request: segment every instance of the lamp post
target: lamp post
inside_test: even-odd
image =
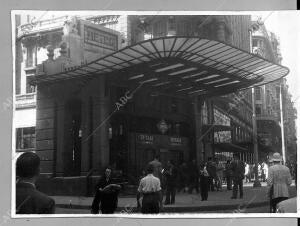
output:
[[[283,164],[287,163],[286,162],[285,149],[285,144],[284,129],[283,113],[282,98],[282,85],[280,82],[280,109],[281,125],[281,138],[282,148]]]
[[[257,134],[256,113],[255,110],[255,90],[256,89],[252,88],[252,108],[253,116],[252,114],[253,132],[253,154],[255,167],[254,168],[254,172],[255,180],[253,184],[253,187],[261,187],[261,184],[258,178],[258,153]],[[249,29],[250,41],[250,52],[252,53],[253,50],[252,45],[252,34],[255,30],[259,29],[259,25],[262,25],[259,23],[257,23]]]
[[[254,187],[261,187],[261,184],[258,178],[258,152],[257,135],[257,127],[256,120],[255,103],[255,90],[256,89],[252,88],[252,107],[253,115],[252,119],[253,127],[253,152],[254,156],[255,170],[254,168],[255,180],[253,186]]]

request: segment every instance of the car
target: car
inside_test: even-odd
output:
[[[291,198],[283,201],[277,204],[276,213],[297,213],[297,197],[293,197],[295,198]]]

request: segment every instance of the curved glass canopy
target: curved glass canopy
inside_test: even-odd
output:
[[[49,75],[36,75],[34,79],[36,83],[69,79],[88,77],[94,77],[98,75],[106,75],[108,79],[131,86],[143,83],[150,88],[165,92],[181,95],[209,95],[224,94],[251,87],[258,86],[275,81],[287,75],[290,72],[288,68],[271,62],[261,57],[227,44],[218,41],[205,39],[198,37],[184,37],[172,36],[146,40],[115,52],[82,65],[60,73]]]

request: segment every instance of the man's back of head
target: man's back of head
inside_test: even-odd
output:
[[[39,167],[40,169],[40,159],[37,154],[36,154],[32,152],[26,152],[19,156],[16,163],[16,175],[21,178],[32,178],[38,176],[40,172]]]

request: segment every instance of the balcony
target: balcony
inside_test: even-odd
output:
[[[256,116],[256,120],[267,121],[271,121],[275,123],[276,123],[276,125],[280,126],[279,121],[279,120],[275,115],[263,114],[257,114]]]
[[[24,24],[18,27],[17,28],[17,38],[22,38],[23,36],[33,34],[39,32],[47,32],[50,30],[55,30],[62,29],[65,23],[68,18],[68,16],[64,16],[56,18],[44,20],[42,21],[33,21],[27,24]]]
[[[15,101],[16,105],[16,109],[32,108],[36,107],[36,93],[30,93],[26,94],[16,95],[16,103]]]

